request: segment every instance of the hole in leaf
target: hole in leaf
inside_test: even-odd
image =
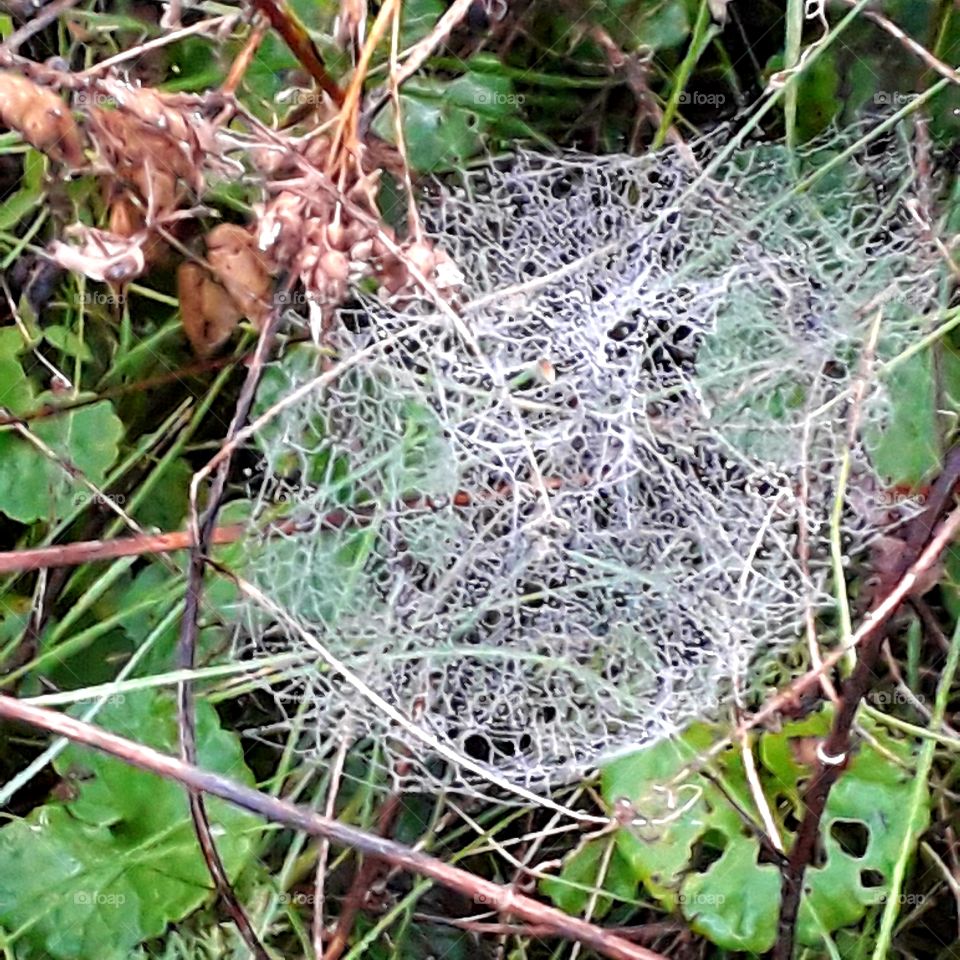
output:
[[[842,850],[850,856],[857,858],[861,858],[865,855],[870,838],[869,829],[865,824],[857,821],[838,820],[833,822],[830,829],[831,836],[839,845]]]
[[[780,859],[776,856],[774,851],[770,849],[767,845],[761,844],[758,852],[757,861],[758,865],[771,864],[776,866],[780,866]]]
[[[883,886],[885,883],[885,877],[878,871],[870,869],[860,870],[860,880],[862,885],[867,888],[874,888]]]
[[[795,833],[800,826],[800,822],[792,805],[785,814],[783,821],[785,829],[789,832]]]
[[[729,839],[718,830],[708,830],[694,845],[691,852],[690,864],[693,870],[701,873],[705,872],[720,859]]]

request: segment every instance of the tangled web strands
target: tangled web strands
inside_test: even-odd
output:
[[[425,207],[426,224],[466,276],[462,329],[427,304],[391,306],[369,297],[341,313],[334,336],[340,357],[366,357],[268,423],[257,437],[265,480],[255,492],[255,526],[280,513],[314,525],[311,531],[257,542],[246,575],[377,694],[429,735],[471,761],[467,770],[432,752],[344,678],[313,659],[271,691],[281,714],[255,734],[280,740],[298,716],[302,748],[322,758],[344,740],[373,742],[407,784],[481,788],[478,766],[529,789],[561,782],[619,751],[665,737],[750,689],[758,660],[801,638],[806,607],[829,603],[829,519],[853,391],[870,326],[883,308],[876,362],[897,354],[919,334],[919,315],[936,303],[937,267],[906,209],[911,187],[909,149],[889,142],[882,157],[852,159],[812,192],[789,194],[791,163],[780,145],[751,146],[693,191],[697,173],[669,150],[641,158],[519,155],[466,173]],[[853,556],[892,518],[871,472],[868,444],[856,444],[845,522],[845,549]],[[240,655],[312,650],[303,637],[250,608]],[[318,373],[316,350],[301,346],[270,368],[261,394],[262,409]],[[837,140],[813,147],[802,167],[836,155]],[[804,523],[810,544],[809,576],[799,558],[798,529]],[[879,385],[871,383],[868,404],[884,403]],[[810,481],[806,504],[799,493],[806,462]],[[839,396],[828,412],[811,419],[810,412]]]

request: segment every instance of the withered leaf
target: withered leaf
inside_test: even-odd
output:
[[[183,328],[196,354],[202,357],[210,356],[227,341],[242,318],[242,312],[225,288],[214,279],[198,264],[188,262],[180,265],[177,276],[178,294]]]
[[[67,231],[69,235],[79,237],[80,246],[72,246],[57,240],[50,245],[49,252],[52,259],[64,269],[84,274],[88,278],[102,282],[121,283],[134,279],[144,271],[146,262],[142,244],[145,236],[123,237],[107,231],[76,224]]]
[[[64,101],[52,91],[40,86],[25,76],[0,70],[0,121],[6,126],[19,132],[27,142],[53,158],[74,167],[81,165],[84,161],[82,137],[76,122]]]
[[[244,228],[233,224],[220,224],[207,235],[207,258],[218,278],[245,316],[259,329],[269,312],[272,280],[264,254],[257,249],[255,237]]]

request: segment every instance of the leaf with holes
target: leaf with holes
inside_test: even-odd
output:
[[[602,773],[602,794],[609,805],[629,803],[637,813],[637,825],[617,832],[617,850],[623,859],[603,877],[597,870],[604,840],[594,841],[568,859],[559,877],[543,884],[544,891],[567,912],[584,913],[594,883],[615,899],[628,900],[639,883],[668,910],[679,910],[692,928],[725,949],[763,954],[774,944],[780,897],[780,875],[776,866],[762,860],[760,843],[745,826],[727,797],[745,810],[755,811],[739,752],[728,750],[716,757],[710,779],[692,774],[680,787],[668,785],[690,761],[703,754],[722,732],[697,724],[675,741],[657,744],[609,764]],[[831,792],[823,820],[823,861],[808,871],[797,931],[798,942],[815,948],[821,944],[821,931],[834,931],[860,922],[869,907],[882,901],[909,825],[901,817],[913,788],[908,766],[912,747],[863,720],[879,749],[864,741]],[[831,712],[827,710],[760,737],[758,776],[786,844],[792,839],[784,823],[802,815],[801,782],[811,775],[815,744],[830,729]],[[889,761],[891,755],[903,762],[903,768]],[[625,879],[622,863],[632,875]]]
[[[820,943],[819,929],[834,930],[860,922],[869,906],[882,902],[909,825],[902,813],[908,808],[914,784],[910,769],[912,746],[889,736],[886,731],[863,718],[861,722],[884,753],[864,741],[830,793],[821,825],[824,861],[808,871],[805,884],[810,894],[803,900],[798,926],[798,941],[812,946]],[[831,721],[831,712],[823,711],[805,720],[788,725],[780,734],[763,736],[760,749],[766,795],[783,798],[798,818],[802,814],[798,783],[809,776],[813,739],[825,736]],[[925,828],[926,815],[918,828]]]

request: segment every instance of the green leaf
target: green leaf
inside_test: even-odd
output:
[[[722,733],[697,724],[676,740],[659,743],[613,762],[602,771],[602,794],[610,806],[627,801],[642,819],[637,826],[617,831],[617,849],[624,859],[600,881],[611,898],[627,898],[631,882],[640,884],[668,910],[679,909],[691,927],[724,949],[763,954],[775,941],[781,882],[776,866],[759,862],[760,844],[745,828],[724,791],[746,810],[755,809],[739,753],[729,749],[715,758],[712,778],[692,775],[678,788],[665,786]],[[891,752],[908,768],[912,749],[864,718],[862,722],[883,752],[864,741],[831,792],[823,818],[824,863],[809,870],[797,928],[798,943],[811,947],[821,947],[822,931],[830,932],[860,923],[870,906],[882,901],[906,835],[913,844],[926,826],[928,812],[916,823],[905,823],[901,814],[910,801],[913,784],[909,773],[888,758]],[[791,838],[785,824],[787,814],[802,815],[801,782],[810,778],[810,745],[828,732],[833,714],[827,710],[760,737],[758,771],[760,783],[788,846]],[[559,878],[544,883],[541,888],[568,912],[583,912],[590,893],[564,884],[563,880],[590,885],[597,881],[598,846],[587,846],[568,859]]]
[[[402,12],[400,42],[401,48],[407,48],[427,36],[445,11],[446,5],[440,0],[405,0],[402,6]]]
[[[838,97],[840,80],[833,50],[828,52],[806,67],[798,83],[797,135],[803,141],[809,140],[825,130],[842,109],[842,103]]]
[[[719,859],[704,872],[694,872],[683,885],[680,900],[684,915],[694,930],[728,949],[760,953],[766,952],[773,944],[780,897],[780,872],[775,865],[758,863],[759,844],[752,838],[736,836],[731,838]]]
[[[9,430],[0,434],[0,510],[12,519],[25,523],[41,520],[53,522],[90,497],[88,490],[59,464],[54,462],[23,437]],[[118,456],[118,444],[123,432],[123,426],[109,401],[102,402],[39,420],[31,425],[31,431],[64,461],[79,470],[88,480],[99,485]],[[37,402],[41,404],[52,397],[40,396]]]
[[[16,939],[19,960],[89,960],[126,960],[138,942],[160,935],[168,924],[189,914],[211,896],[210,880],[190,824],[186,794],[180,786],[84,748],[68,747],[54,764],[62,775],[78,776],[78,797],[66,806],[47,804],[0,830],[0,922]],[[176,750],[177,736],[173,698],[147,691],[115,699],[102,710],[97,721],[104,727],[171,753]],[[252,784],[237,737],[220,729],[214,708],[200,701],[197,706],[197,736],[200,766]],[[215,799],[207,804],[221,856],[232,878],[253,853],[259,828],[255,818]]]
[[[612,804],[625,799],[651,823],[638,831],[625,830],[618,833],[618,847],[631,864],[638,880],[670,909],[676,904],[682,880],[698,844],[721,850],[728,839],[742,833],[739,818],[713,783],[699,777],[675,798],[659,786],[711,745],[713,738],[711,728],[696,724],[676,740],[665,741],[615,761],[602,771],[602,795]],[[724,758],[735,769],[739,768],[739,758],[732,751]],[[683,816],[677,816],[675,807],[679,804],[686,808]]]
[[[84,362],[89,362],[93,360],[93,356],[87,344],[75,333],[64,326],[56,325],[44,328],[44,338],[53,346],[69,357],[77,358]]]
[[[638,3],[634,0],[607,0],[599,5],[597,14],[614,38],[629,49],[647,48],[655,50],[677,46],[683,42],[690,33],[691,21],[686,0],[652,0],[652,2]]]
[[[868,445],[875,470],[892,485],[916,487],[938,469],[941,461],[940,438],[932,354],[928,349],[910,358],[891,371],[887,379],[889,411],[886,424],[868,433]]]
[[[18,330],[12,327],[0,328],[0,406],[14,414],[22,414],[28,412],[33,404],[33,388],[22,367],[17,355],[26,347]],[[4,468],[0,463],[0,472]]]
[[[637,879],[628,860],[617,847],[607,853],[611,839],[590,841],[580,852],[578,856],[568,858],[558,878],[545,879],[541,884],[541,890],[549,896],[558,907],[571,914],[584,913],[592,897],[592,888],[598,888],[609,892],[612,896],[599,896],[592,912],[595,919],[601,919],[608,913],[616,898],[627,900],[634,897],[637,886]],[[609,855],[609,860],[604,871],[604,861]]]
[[[482,152],[486,139],[493,135],[505,135],[515,128],[523,98],[515,94],[510,79],[502,74],[470,70],[453,81],[443,81],[431,78],[416,78],[407,83],[400,98],[404,132],[410,165],[416,170],[426,172],[453,167],[468,160]],[[392,107],[387,107],[374,122],[375,132],[391,142],[395,141]]]
[[[175,79],[166,81],[161,87],[167,92],[193,92],[207,89],[223,82],[226,72],[215,52],[216,46],[204,37],[188,37],[169,48],[171,59],[171,69]]]
[[[89,499],[90,491],[66,470],[11,427],[0,432],[0,510],[13,520],[29,524],[43,519],[52,522],[72,510],[78,498]],[[79,471],[92,483],[99,485],[116,459],[123,426],[109,401],[100,402],[37,420],[30,424],[31,433],[59,456],[62,462]],[[33,389],[16,355],[23,345],[17,330],[11,328],[0,331],[0,405],[18,415],[59,399],[51,395],[33,396]]]
[[[43,178],[46,168],[46,156],[39,151],[31,149],[24,154],[24,171],[21,180],[21,188],[0,203],[0,230],[10,230],[26,215],[37,208],[43,196]]]
[[[134,514],[136,520],[145,527],[153,527],[163,531],[177,530],[182,526],[189,506],[189,486],[194,470],[183,458],[170,462],[164,470],[163,481],[154,487],[154,491],[150,497],[145,498]]]

